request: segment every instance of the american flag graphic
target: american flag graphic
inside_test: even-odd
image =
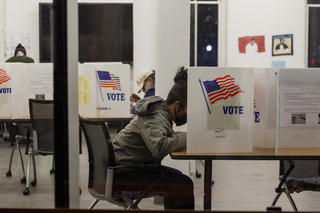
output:
[[[2,69],[0,69],[0,84],[4,83],[10,80],[11,80],[10,76],[6,74],[6,70]]]
[[[121,91],[121,89],[120,78],[111,73],[107,71],[97,71],[100,84],[100,87],[104,87],[107,88],[109,87],[113,89],[113,90],[117,90]]]
[[[234,83],[234,79],[229,75],[225,75],[227,76],[216,78],[215,80],[209,81],[203,81],[203,84],[207,93],[211,105],[220,100],[225,100],[229,98],[229,97],[233,97],[239,93],[241,92],[245,92],[241,90],[239,86]]]

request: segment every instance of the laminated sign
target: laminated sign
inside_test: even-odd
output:
[[[253,73],[253,69],[247,68],[190,68],[189,74],[188,85],[188,153],[224,153],[247,152],[251,152],[253,147],[252,145],[253,139],[253,109],[254,105],[253,98],[253,88],[254,84]]]

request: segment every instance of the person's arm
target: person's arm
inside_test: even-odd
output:
[[[162,159],[171,152],[176,151],[180,151],[186,148],[187,137],[185,132],[172,132],[171,125],[169,115],[164,112],[160,112],[162,113],[157,113],[152,116],[141,116],[139,122],[141,125],[141,135],[153,156]]]
[[[140,100],[140,98],[137,94],[133,93],[130,95],[130,99],[131,101],[136,103],[136,102]]]
[[[136,115],[136,108],[135,110],[136,106],[133,106],[131,110],[131,114]]]

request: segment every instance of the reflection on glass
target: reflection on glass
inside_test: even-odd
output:
[[[53,18],[53,14],[52,5],[48,3],[40,3],[39,6],[39,18],[40,16],[39,24],[40,28],[39,32],[40,40],[40,62],[53,62],[53,52],[52,47],[53,49],[52,41],[53,37],[52,32],[53,34],[53,23],[52,25]]]
[[[194,50],[195,46],[194,36],[195,34],[194,30],[195,28],[194,23],[195,19],[194,21],[195,13],[195,6],[193,3],[190,7],[190,66],[194,66],[195,64],[194,59],[195,59],[194,54],[195,48]]]
[[[318,7],[310,7],[309,10],[309,34],[308,53],[308,67],[320,67],[320,36],[319,38],[320,31],[320,27],[319,22],[320,24],[320,8]]]
[[[206,4],[198,4],[198,27],[197,31],[198,35],[197,56],[197,66],[217,66],[218,52],[218,5]]]

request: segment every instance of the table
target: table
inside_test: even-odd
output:
[[[211,185],[212,177],[212,160],[319,160],[320,154],[320,148],[302,148],[278,149],[277,154],[275,154],[275,148],[253,148],[253,152],[249,153],[224,153],[196,154],[188,154],[187,151],[173,152],[170,154],[172,159],[179,160],[205,160],[204,171],[204,210],[211,210],[212,190],[212,183]]]

